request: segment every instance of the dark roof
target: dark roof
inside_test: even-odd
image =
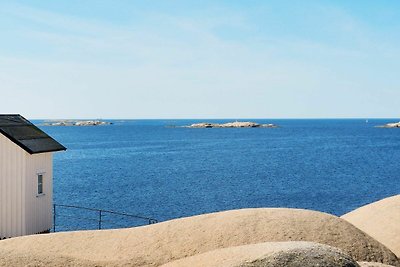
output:
[[[20,115],[0,115],[0,133],[2,134],[26,151],[31,154],[60,151],[67,149],[44,132],[34,125],[29,121]]]

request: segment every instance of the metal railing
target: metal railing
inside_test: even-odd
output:
[[[66,215],[63,216],[71,219],[84,220],[97,222],[96,225],[96,229],[102,229],[104,222],[112,223],[112,222],[104,220],[104,216],[108,214],[120,216],[128,218],[138,219],[146,222],[146,224],[155,224],[159,221],[153,218],[136,215],[126,213],[100,209],[90,208],[78,206],[71,205],[53,204],[53,232],[56,232],[57,219],[57,215],[58,208],[63,208],[74,209],[82,211],[88,211],[97,213],[96,219],[92,217],[86,217]],[[132,225],[128,226],[122,226],[125,227],[132,227]],[[80,229],[73,229],[76,230],[82,230]]]

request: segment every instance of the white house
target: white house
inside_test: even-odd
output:
[[[0,239],[32,234],[47,232],[52,228],[53,220],[52,208],[53,204],[53,173],[52,152],[65,150],[67,149],[23,117],[19,115],[0,115]]]

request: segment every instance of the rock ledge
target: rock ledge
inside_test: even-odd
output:
[[[224,124],[214,123],[207,123],[205,122],[192,124],[188,126],[184,126],[184,127],[189,128],[276,128],[279,126],[272,124],[261,124],[253,122],[242,122],[234,121],[236,122],[222,123]]]
[[[400,128],[400,122],[396,122],[394,123],[388,123],[384,125],[376,126],[378,128]]]
[[[97,120],[61,120],[57,121],[48,121],[43,123],[42,126],[98,126],[109,125],[113,124],[113,123],[105,121]]]

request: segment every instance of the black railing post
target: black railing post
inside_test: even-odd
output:
[[[99,210],[99,224],[98,229],[100,230],[101,229],[102,217],[102,210]]]
[[[56,232],[56,204],[53,204],[53,232]]]

